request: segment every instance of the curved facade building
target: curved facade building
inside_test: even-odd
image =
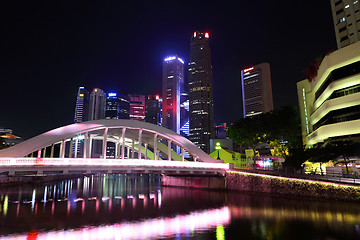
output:
[[[185,151],[190,154],[193,161],[219,163],[223,162],[212,158],[187,139],[168,129],[152,124],[135,120],[119,119],[110,119],[108,120],[98,120],[72,124],[49,131],[12,147],[0,151],[0,158],[9,157],[23,157],[28,156],[58,158],[101,158],[106,159],[110,158],[121,159],[138,159],[169,160],[184,161]],[[172,143],[176,145],[182,150],[180,156],[174,152],[171,147]],[[99,145],[99,142],[102,147],[98,153],[95,147]],[[82,150],[72,149],[80,146]]]
[[[317,75],[311,82],[306,79],[297,83],[298,96],[300,111],[302,131],[303,143],[307,146],[318,144],[330,140],[348,138],[355,140],[360,138],[360,46],[360,42],[357,42],[334,52],[324,58],[318,70]]]

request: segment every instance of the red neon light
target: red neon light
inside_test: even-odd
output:
[[[158,95],[155,96],[156,100],[159,100],[160,96]]]
[[[251,68],[244,69],[243,72],[245,73],[254,69],[254,67],[249,67]]]

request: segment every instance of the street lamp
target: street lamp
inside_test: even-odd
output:
[[[221,160],[219,154],[219,152],[221,148],[220,142],[217,142],[215,148],[218,152],[218,155],[217,160]]]

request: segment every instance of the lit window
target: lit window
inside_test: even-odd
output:
[[[345,9],[349,8],[349,5],[347,5],[346,4]]]
[[[340,19],[339,22],[341,23],[345,21],[345,17],[344,17]]]

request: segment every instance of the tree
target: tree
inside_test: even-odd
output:
[[[354,155],[355,153],[356,144],[350,140],[335,140],[337,141],[332,141],[327,144],[327,147],[330,148],[329,151],[332,151],[336,157],[333,159],[340,157],[342,157],[345,164],[346,168],[347,175],[349,175],[348,163],[350,162],[349,160],[350,156]]]
[[[229,137],[239,144],[241,144],[245,147],[252,148],[255,154],[255,146],[260,143],[274,143],[274,145],[279,147],[279,151],[285,156],[287,155],[289,147],[298,146],[301,142],[301,137],[300,122],[298,116],[297,109],[290,106],[285,106],[278,110],[250,117],[240,119],[234,123],[229,129],[227,133]]]

